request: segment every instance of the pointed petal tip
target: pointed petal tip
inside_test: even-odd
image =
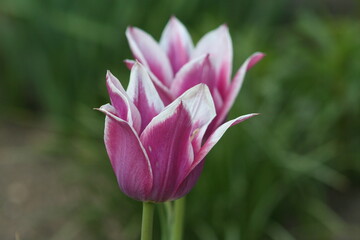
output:
[[[117,87],[116,78],[111,72],[110,70],[107,70],[106,77],[106,84],[110,86],[111,85],[115,85],[113,86]]]
[[[147,70],[142,63],[137,60],[135,60],[132,68],[131,71],[142,71],[146,73],[148,76],[149,74]]]
[[[261,115],[261,113],[250,113],[252,114],[248,114],[244,116],[245,120],[246,120],[253,117]]]
[[[114,76],[109,69],[108,71],[107,69],[106,74],[106,80],[107,80],[112,77],[114,77]]]
[[[189,90],[191,90],[195,93],[200,92],[206,92],[207,94],[211,94],[208,86],[204,83],[200,83],[196,85]]]
[[[135,61],[130,59],[126,59],[124,60],[123,61],[123,62],[128,69],[131,70],[133,66],[135,63]]]
[[[253,58],[254,57],[258,59],[258,61],[262,59],[262,58],[266,56],[266,54],[262,52],[256,52],[253,54]]]
[[[253,113],[249,114],[243,115],[235,119],[234,118],[234,122],[230,125],[232,126],[239,123],[249,119],[255,116],[257,116],[261,114],[259,113]]]
[[[247,70],[248,70],[254,66],[256,64],[264,57],[266,56],[266,54],[261,52],[255,52],[254,54],[250,56],[250,61],[249,59],[248,65],[246,69]]]
[[[172,28],[180,30],[178,29],[181,29],[183,27],[184,27],[182,22],[174,15],[172,15],[169,20],[168,23],[169,26],[170,24]]]
[[[223,23],[223,24],[218,27],[218,28],[220,31],[229,32],[229,28],[227,23]]]
[[[175,22],[179,22],[179,19],[174,15],[173,14],[170,18],[170,22],[177,23]]]
[[[127,122],[125,120],[116,115],[115,111],[116,111],[114,107],[110,104],[108,103],[103,105],[98,108],[94,108],[92,109],[101,112],[107,116],[112,118],[113,119],[117,121],[123,122]]]
[[[138,28],[134,26],[130,25],[126,28],[125,34],[128,38],[133,36],[130,35],[134,34],[132,33],[138,29]]]
[[[125,34],[128,38],[128,34],[129,35],[131,30],[129,30],[133,27],[132,26],[128,26],[125,31]]]
[[[135,58],[134,64],[132,69],[137,68],[139,68],[141,66],[140,62],[136,59]]]
[[[209,90],[208,86],[204,83],[200,83],[199,85],[198,83],[199,88],[204,91],[205,90]]]
[[[105,114],[107,113],[107,110],[105,108],[107,107],[104,107],[108,104],[104,104],[106,105],[103,105],[97,108],[93,108],[93,110],[95,110],[101,112]]]
[[[111,118],[118,120],[114,117],[113,113],[109,112],[109,110],[105,108],[107,107],[104,105],[98,108],[93,108],[93,110],[98,111],[106,115],[107,116],[113,117]]]

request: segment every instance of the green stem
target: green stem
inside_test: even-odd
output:
[[[172,229],[171,230],[171,240],[182,240],[183,230],[184,219],[185,203],[185,197],[182,198],[175,201],[175,210]]]
[[[173,224],[172,225],[173,219],[173,202],[169,202],[169,201],[158,205],[161,228],[161,240],[169,240]]]
[[[153,224],[154,206],[154,204],[149,202],[143,202],[143,208],[142,223],[141,236],[141,240],[152,240]]]

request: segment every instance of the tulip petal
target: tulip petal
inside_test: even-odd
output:
[[[208,153],[220,139],[227,130],[230,127],[248,119],[259,114],[248,114],[229,121],[225,123],[221,126],[211,135],[203,146],[197,154],[195,154],[195,160],[184,179],[178,187],[176,192],[173,197],[174,200],[180,198],[188,193],[196,183],[202,171],[205,162],[204,159]]]
[[[197,182],[200,176],[204,166],[205,161],[201,161],[187,176],[181,183],[177,188],[176,192],[174,194],[172,197],[173,200],[178,199],[184,196],[190,192]]]
[[[106,77],[106,83],[111,102],[117,112],[117,116],[122,119],[129,123],[138,133],[141,125],[141,117],[139,112],[133,102],[129,99],[128,95],[125,91],[120,82],[117,78],[108,71]]]
[[[105,105],[98,109],[106,114],[104,136],[105,146],[120,187],[125,194],[140,201],[144,201],[148,200],[153,184],[153,177],[150,162],[145,150],[142,145],[136,132],[128,123],[114,115],[114,111],[111,105]]]
[[[232,70],[233,53],[233,49],[230,35],[228,29],[227,25],[222,25],[214,30],[204,35],[200,40],[196,46],[192,55],[192,59],[193,58],[206,54],[210,54],[210,59],[214,67],[216,74],[217,83],[217,87],[221,95],[224,96],[229,83]]]
[[[127,93],[130,99],[135,105],[139,111],[141,115],[141,127],[140,132],[145,128],[152,119],[161,112],[164,107],[164,105],[149,76],[146,70],[141,64],[137,62],[134,65],[131,71],[130,79],[129,84],[127,89]]]
[[[166,105],[170,104],[173,100],[173,95],[167,87],[150,71],[148,73],[150,76],[151,80],[152,80],[154,85],[164,104]],[[128,59],[125,59],[124,62],[130,71],[131,70],[136,61]]]
[[[229,121],[223,124],[214,131],[206,141],[205,143],[197,153],[195,153],[195,159],[193,164],[188,173],[188,174],[196,168],[198,164],[200,164],[208,153],[221,138],[227,130],[228,128],[246,120],[259,114],[255,113],[252,113],[254,114],[249,114],[241,116],[235,119]]]
[[[128,69],[131,70],[133,66],[136,62],[135,60],[127,59],[123,60],[123,61]]]
[[[213,91],[215,86],[215,80],[214,71],[212,67],[209,59],[209,55],[204,55],[200,57],[195,59],[194,59],[183,66],[176,75],[170,89],[174,96],[179,96],[187,90],[196,85],[200,83],[205,83],[209,87],[210,91]]]
[[[215,109],[208,86],[200,84],[190,89],[164,109],[163,111],[150,122],[141,135],[140,138],[149,156],[153,171],[154,177],[154,186],[161,186],[161,188],[153,190],[153,199],[157,201],[167,199],[173,195],[176,188],[183,179],[194,159],[193,155],[194,151],[192,146],[201,144],[201,137],[197,138],[200,142],[193,143],[193,135],[203,135],[207,126],[215,116]]]
[[[216,127],[223,123],[224,119],[225,121],[226,116],[234,103],[235,100],[240,90],[247,70],[260,60],[265,56],[263,53],[257,52],[250,56],[243,64],[238,71],[230,85],[227,91],[228,91],[225,98],[223,107],[222,107],[212,125]]]
[[[200,128],[205,127],[212,121],[216,114],[214,103],[211,94],[207,85],[201,83],[191,88],[184,93],[179,97],[178,97],[177,101],[182,101],[185,107],[188,111],[190,113],[193,126],[193,130]]]
[[[190,167],[194,157],[192,147],[190,141],[190,136],[192,127],[190,115],[184,107],[182,102],[177,101],[176,104],[172,104],[156,117],[153,120],[144,131],[140,137],[142,143],[146,150],[149,157],[153,172],[154,186],[151,196],[151,200],[158,202],[168,200],[173,195],[175,187],[176,187],[184,172]]]
[[[199,84],[191,88],[180,96],[177,100],[182,100],[186,108],[191,115],[192,123],[193,125],[191,138],[194,151],[196,153],[201,146],[204,135],[209,125],[213,120],[215,118],[216,114],[215,106],[208,87],[204,84]]]
[[[217,88],[216,87],[212,93],[212,95],[214,102],[216,110],[216,112],[220,112],[220,110],[223,106],[223,101],[222,97],[219,92]]]
[[[156,41],[148,34],[141,30],[135,27],[130,27],[126,30],[126,34],[130,47],[135,58],[150,69],[159,80],[167,86],[170,86],[173,76],[171,65],[168,58],[164,52],[160,47]]]
[[[185,63],[189,61],[190,55],[193,49],[193,43],[191,37],[186,28],[177,18],[173,16],[165,27],[160,40],[160,45],[167,55],[171,63],[173,72],[176,73]]]
[[[257,53],[253,54],[251,58],[249,63],[248,64],[246,71],[247,71],[251,68],[262,59],[265,55],[266,54],[259,52],[255,52]]]

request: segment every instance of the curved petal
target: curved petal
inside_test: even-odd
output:
[[[141,117],[139,111],[130,99],[118,79],[108,71],[106,77],[106,84],[112,105],[114,106],[117,112],[117,116],[122,119],[129,123],[138,133],[141,125]]]
[[[148,154],[153,171],[154,187],[151,194],[151,200],[157,202],[161,202],[169,200],[176,189],[175,189],[183,175],[183,173],[187,171],[193,161],[193,152],[190,140],[190,136],[192,127],[190,115],[183,105],[181,101],[179,101],[167,108],[154,119],[143,132],[140,138]]]
[[[223,99],[219,92],[217,88],[214,88],[214,92],[213,90],[212,95],[214,102],[217,114],[219,111],[220,113],[220,111],[223,106]]]
[[[200,176],[204,166],[205,161],[201,161],[187,176],[181,183],[172,197],[173,200],[178,199],[184,196],[190,192],[197,182]]]
[[[105,105],[98,109],[106,114],[104,136],[105,146],[120,187],[123,192],[130,197],[140,201],[147,201],[153,186],[153,177],[150,162],[144,148],[143,147],[135,130],[126,122],[113,114],[113,110],[110,105]]]
[[[152,81],[153,81],[154,85],[164,104],[167,105],[174,100],[173,96],[168,88],[151,72],[148,72]],[[125,59],[124,62],[128,69],[131,70],[136,61],[128,59]]]
[[[217,116],[214,123],[213,122],[215,128],[216,127],[223,123],[237,96],[240,90],[247,70],[260,60],[265,56],[263,53],[257,52],[250,56],[243,64],[238,71],[230,85],[227,91],[227,93],[225,97],[224,104]]]
[[[182,101],[185,107],[188,111],[191,117],[193,128],[194,130],[199,128],[206,127],[213,119],[216,115],[215,106],[208,87],[204,84],[198,84],[188,90],[179,97],[174,101]]]
[[[136,61],[134,60],[128,59],[127,59],[123,60],[123,61],[128,69],[131,70]]]
[[[241,116],[235,119],[229,121],[223,124],[212,133],[205,143],[197,153],[195,153],[195,159],[189,171],[186,176],[187,176],[202,162],[205,157],[209,152],[221,138],[227,130],[228,128],[246,120],[259,114],[255,113],[252,113],[254,114],[249,114]]]
[[[184,105],[188,111],[191,115],[192,123],[193,127],[192,128],[192,136],[191,134],[193,148],[196,153],[201,146],[203,139],[205,133],[209,125],[213,120],[215,118],[216,114],[215,106],[208,87],[204,84],[199,84],[191,88],[177,99],[183,101]]]
[[[187,90],[196,85],[200,83],[205,83],[209,88],[211,92],[213,92],[215,85],[214,69],[213,69],[209,59],[209,53],[193,60],[184,65],[179,71],[176,75],[170,89],[174,96],[179,96]]]
[[[170,86],[173,76],[172,69],[169,60],[163,51],[155,40],[151,36],[140,29],[133,27],[127,27],[126,34],[130,47],[135,58],[150,69],[159,80],[167,86]]]
[[[176,73],[185,63],[189,61],[190,55],[193,49],[193,43],[191,37],[186,28],[177,18],[172,16],[163,31],[160,41],[160,45],[167,55],[171,63],[173,72]]]
[[[262,59],[265,55],[266,54],[259,52],[254,53],[251,57],[250,62],[248,64],[246,71],[247,71],[251,68]]]
[[[154,117],[160,113],[164,107],[164,105],[149,76],[146,70],[140,63],[136,62],[133,67],[131,71],[129,84],[127,89],[127,93],[130,99],[135,105],[138,109],[140,113],[142,119],[140,132],[145,128],[152,119]]]
[[[192,58],[198,57],[205,54],[210,54],[210,59],[214,67],[216,74],[216,80],[217,86],[221,95],[224,96],[224,95],[229,84],[231,72],[232,72],[233,50],[231,39],[228,29],[227,25],[222,25],[214,30],[204,35],[200,40],[193,51]]]
[[[152,166],[154,177],[154,185],[162,188],[153,190],[153,201],[160,201],[169,200],[187,173],[193,162],[193,146],[197,146],[201,144],[202,136],[205,131],[207,126],[215,116],[215,110],[211,95],[207,86],[202,83],[190,89],[164,109],[161,113],[152,120],[145,129],[140,137],[143,144],[148,153]],[[156,152],[151,150],[156,148]]]

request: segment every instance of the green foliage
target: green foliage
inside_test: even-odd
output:
[[[263,51],[268,55],[248,73],[242,90],[229,117],[252,112],[261,112],[260,116],[233,128],[216,147],[209,156],[199,183],[187,198],[186,239],[216,239],[235,240],[278,239],[282,240],[305,239],[333,239],[337,236],[350,236],[349,226],[327,205],[330,189],[337,191],[359,187],[360,160],[360,93],[360,22],[354,9],[343,7],[339,1],[339,9],[347,9],[348,14],[331,12],[325,5],[308,3],[301,7],[292,1],[206,1],[202,0],[184,1],[112,1],[12,1],[0,1],[0,79],[1,117],[26,118],[35,114],[52,122],[60,132],[59,139],[67,139],[80,136],[86,153],[78,153],[74,168],[83,184],[92,190],[94,196],[86,201],[79,212],[79,221],[92,232],[93,239],[112,239],[106,224],[111,219],[119,221],[124,239],[136,239],[140,215],[140,206],[119,193],[102,144],[103,116],[91,109],[108,101],[104,81],[105,72],[108,68],[126,85],[129,73],[122,63],[123,59],[131,57],[124,33],[127,25],[137,25],[158,38],[170,15],[174,14],[182,20],[196,40],[208,31],[224,22],[228,23],[233,40],[235,54],[234,69],[238,68],[244,59],[254,51]],[[101,186],[96,187],[97,180],[87,183],[89,178],[101,180]]]

